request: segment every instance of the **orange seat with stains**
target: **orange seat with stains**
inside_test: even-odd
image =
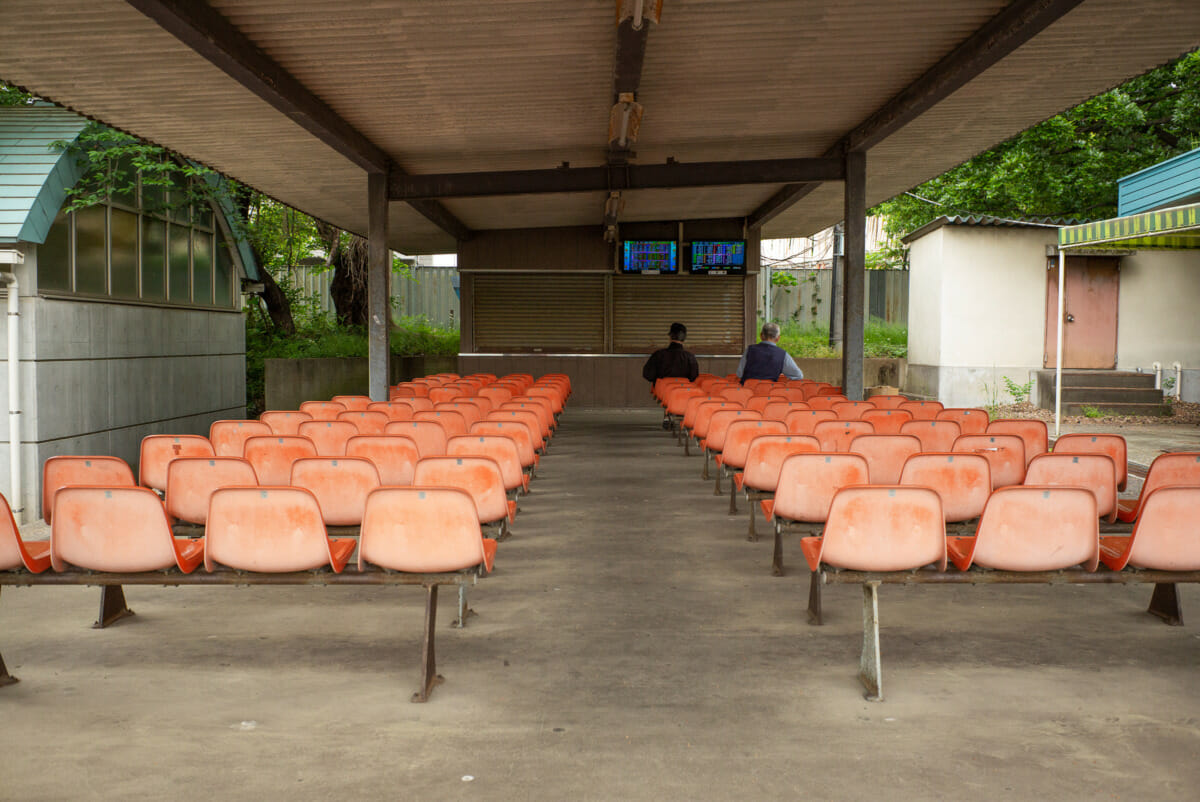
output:
[[[298,434],[298,427],[303,422],[313,420],[312,416],[307,413],[298,411],[270,410],[260,414],[259,420],[267,424],[271,429],[271,433],[276,435],[293,436]]]
[[[832,409],[840,420],[861,420],[863,415],[866,411],[876,409],[873,403],[865,401],[846,401],[833,404]]]
[[[929,565],[945,571],[947,560],[947,543],[940,497],[928,488],[903,486],[854,486],[841,489],[832,500],[822,536],[802,538],[801,546],[810,569],[817,572],[822,564],[843,569],[874,572],[910,571]]]
[[[213,447],[214,455],[218,457],[242,457],[245,440],[251,436],[270,435],[275,432],[269,424],[260,420],[218,420],[211,424],[208,438]]]
[[[848,453],[851,442],[857,437],[875,433],[872,424],[859,420],[837,420],[821,422],[815,425],[812,434],[820,441],[822,452],[833,452]]]
[[[21,536],[6,498],[0,495],[0,572],[24,567],[30,573],[43,573],[50,565],[50,544],[48,540],[40,541],[24,541]]]
[[[308,437],[296,436],[258,436],[249,438],[245,443],[243,456],[252,465],[260,485],[282,486],[289,484],[292,464],[296,459],[319,455],[315,445]]]
[[[352,437],[357,436],[359,432],[355,424],[342,420],[334,420],[318,420],[302,423],[299,428],[299,435],[310,439],[316,447],[318,456],[344,456],[347,441]]]
[[[985,433],[989,420],[989,416],[986,410],[975,408],[945,408],[936,414],[935,420],[949,420],[958,423],[964,435]]]
[[[1044,421],[1029,419],[998,419],[990,422],[986,428],[986,434],[1009,434],[1019,436],[1024,441],[1026,463],[1027,467],[1037,455],[1048,453],[1048,430]]]
[[[899,409],[901,405],[909,401],[905,396],[897,394],[898,395],[875,395],[869,396],[866,400],[874,404],[877,409],[889,410],[894,410]]]
[[[175,567],[184,573],[191,573],[199,563],[203,553],[205,539],[175,538],[161,500],[151,489],[139,487],[68,486],[57,492],[50,538],[50,560],[55,571],[69,570],[71,566],[94,571],[120,573],[159,571]]]
[[[365,411],[372,402],[371,398],[366,395],[338,395],[331,398],[331,402],[336,403],[341,403],[347,411]]]
[[[992,491],[990,463],[980,454],[925,452],[910,456],[904,464],[898,484],[928,487],[936,491],[941,499],[946,523],[972,520],[980,516]]]
[[[387,402],[374,402],[367,407],[368,411],[376,411],[384,413],[388,421],[397,421],[410,420],[415,410],[412,404],[407,403],[404,401],[396,400]]]
[[[944,409],[943,405],[939,402],[935,401],[905,401],[896,408],[907,411],[913,416],[913,419],[918,421],[925,420],[931,421],[936,419],[938,413]]]
[[[358,434],[383,434],[386,426],[390,419],[386,412],[379,410],[365,410],[349,410],[338,415],[338,420],[352,423],[355,427]]]
[[[1134,500],[1121,499],[1118,503],[1118,519],[1125,522],[1132,522],[1138,518],[1143,500],[1156,489],[1167,486],[1176,485],[1200,486],[1200,452],[1178,452],[1158,455],[1151,464],[1143,483],[1139,497]]]
[[[854,438],[850,443],[848,453],[859,454],[867,460],[869,472],[869,484],[892,485],[900,483],[900,478],[906,459],[921,452],[921,443],[915,436],[895,434],[865,434]]]
[[[433,422],[440,426],[447,438],[464,434],[470,429],[463,414],[457,411],[448,409],[436,409],[434,410],[414,413],[412,420]]]
[[[350,438],[347,442],[346,456],[368,459],[374,464],[379,474],[381,484],[385,486],[404,486],[411,485],[416,463],[420,457],[418,446],[414,440],[406,436],[393,434],[361,435]]]
[[[212,493],[218,488],[236,486],[258,486],[257,476],[251,463],[242,457],[187,457],[173,460],[168,468],[167,486],[164,501],[167,514],[171,517],[186,522],[201,525],[205,524]]]
[[[922,442],[922,452],[950,452],[956,439],[963,434],[960,425],[954,421],[924,420],[913,420],[901,425],[900,433],[916,436]]]
[[[149,435],[142,439],[140,447],[139,470],[139,485],[161,491],[166,491],[167,465],[175,458],[191,456],[216,456],[211,442],[206,437],[198,435]]]
[[[487,572],[493,568],[497,541],[482,536],[474,502],[468,493],[458,488],[384,488],[374,491],[369,497],[361,530],[358,566],[361,571],[372,565],[391,570],[416,573],[451,572],[482,566]]]
[[[470,434],[448,438],[446,452],[446,456],[479,456],[491,458],[500,466],[505,492],[521,491],[529,492],[529,477],[523,472],[520,460],[520,455],[516,442],[510,437],[478,435]]]
[[[536,450],[534,436],[530,431],[528,425],[520,421],[511,421],[485,420],[473,425],[468,434],[490,436],[506,436],[511,438],[517,445],[523,469],[532,470],[540,460]]]
[[[516,511],[516,503],[507,499],[502,472],[498,463],[489,457],[479,456],[445,456],[424,458],[417,463],[413,487],[456,487],[469,493],[475,503],[479,522],[484,524],[512,522]]]
[[[58,490],[69,485],[126,486],[136,486],[137,482],[129,465],[121,458],[109,456],[80,456],[62,455],[48,458],[43,464],[42,487],[42,517],[45,523],[51,524],[55,498]]]
[[[1001,487],[1024,484],[1026,469],[1024,451],[1024,441],[1016,435],[964,434],[956,439],[950,450],[955,453],[976,453],[985,457],[990,464],[993,490]]]
[[[1053,453],[1103,453],[1113,458],[1118,492],[1126,489],[1128,466],[1127,445],[1123,436],[1114,434],[1095,434],[1074,433],[1060,435],[1056,440],[1053,447]]]
[[[412,420],[400,422],[393,421],[386,426],[385,433],[389,435],[402,435],[409,438],[416,444],[420,457],[437,456],[445,454],[447,435],[445,429],[438,423],[428,420]]]
[[[1024,484],[1047,486],[1066,486],[1083,487],[1091,491],[1096,498],[1098,515],[1111,523],[1116,520],[1117,494],[1114,470],[1111,457],[1103,454],[1038,454],[1029,465],[1024,480]]]
[[[257,488],[221,488],[213,493],[205,536],[204,553],[205,569],[211,572],[221,565],[240,570],[264,573],[286,573],[319,569],[327,566],[339,574],[355,548],[356,540],[352,538],[329,538],[316,497],[306,489],[294,487],[261,487]]]
[[[860,419],[872,424],[877,434],[901,434],[901,427],[912,420],[912,414],[905,410],[893,409],[876,409],[864,411]]]
[[[332,402],[312,401],[304,401],[299,406],[299,411],[309,414],[314,420],[321,421],[331,421],[337,419],[337,415],[347,410],[344,404]]]
[[[765,517],[774,523],[774,545],[772,571],[777,576],[783,574],[782,540],[784,524],[790,521],[813,524],[824,522],[829,514],[830,506],[837,491],[847,486],[868,484],[869,472],[866,459],[859,454],[838,454],[819,453],[793,455],[783,461],[774,498],[760,502]]]
[[[830,409],[798,409],[790,412],[786,415],[785,420],[789,433],[801,435],[811,435],[818,424],[827,421],[837,421],[837,415]]]
[[[1141,512],[1130,536],[1105,536],[1101,538],[1100,559],[1112,570],[1121,571],[1129,564],[1137,568],[1167,571],[1200,571],[1200,539],[1196,533],[1196,515],[1200,505],[1200,487],[1174,485],[1156,488],[1147,496]]]
[[[307,489],[317,498],[325,526],[356,526],[361,524],[367,494],[381,485],[379,471],[369,459],[357,457],[310,457],[296,460],[292,466],[290,485]]]
[[[1008,571],[1056,571],[1079,565],[1092,572],[1098,565],[1099,543],[1099,519],[1094,495],[1083,487],[1005,486],[993,492],[988,501],[974,536],[949,537],[946,542],[951,559],[960,570],[967,570],[973,565]]]

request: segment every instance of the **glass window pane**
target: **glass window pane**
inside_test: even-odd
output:
[[[211,305],[213,292],[212,286],[213,266],[212,234],[194,229],[193,234],[193,304]]]
[[[165,214],[166,192],[162,187],[148,184],[145,181],[145,176],[143,176],[142,191],[142,206],[143,210],[155,214]]]
[[[189,249],[190,229],[184,226],[171,225],[169,235],[169,301],[185,303],[189,300],[190,283],[189,268]]]
[[[70,291],[70,219],[67,213],[60,211],[48,233],[46,240],[37,250],[37,269],[39,290]]]
[[[81,293],[102,295],[107,293],[106,271],[107,267],[105,234],[106,224],[106,208],[102,206],[93,206],[81,209],[76,212],[76,264],[75,291]]]
[[[213,219],[212,208],[208,203],[200,202],[193,210],[193,219],[195,224],[208,229],[212,229],[214,224]]]
[[[142,297],[146,300],[165,300],[166,252],[166,223],[155,219],[142,217]]]
[[[125,298],[138,298],[137,245],[138,215],[114,208],[111,211],[111,294],[116,297]]]
[[[173,184],[169,201],[170,206],[169,215],[173,221],[185,223],[190,222],[190,208],[188,204],[188,194],[185,190],[187,179],[177,171],[172,171],[171,176]]]
[[[114,202],[131,207],[136,207],[136,193],[137,171],[130,156],[124,156],[116,161],[114,168],[114,190],[111,196]]]
[[[233,276],[235,272],[234,262],[231,251],[232,245],[219,230],[216,235],[215,284],[215,305],[230,308],[234,306],[233,283]]]

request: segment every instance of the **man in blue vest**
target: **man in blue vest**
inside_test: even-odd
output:
[[[790,354],[777,345],[780,335],[780,328],[776,323],[768,322],[763,325],[760,342],[748,347],[739,362],[736,373],[742,383],[750,379],[760,379],[774,381],[782,374],[789,379],[802,379],[803,375]]]

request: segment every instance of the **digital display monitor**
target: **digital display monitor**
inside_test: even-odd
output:
[[[625,240],[623,244],[620,269],[622,273],[639,274],[673,274],[678,272],[678,260],[677,245],[676,241],[658,240]]]
[[[746,242],[742,240],[697,240],[690,243],[690,252],[689,273],[705,275],[743,275],[746,271]]]

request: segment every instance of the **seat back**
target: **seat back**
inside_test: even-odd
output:
[[[532,410],[505,409],[492,411],[486,416],[485,420],[505,422],[518,422],[526,425],[531,435],[536,449],[541,449],[545,440],[548,435],[548,431],[544,431],[542,421],[539,415]]]
[[[523,469],[532,467],[536,461],[535,440],[527,424],[521,421],[508,421],[486,420],[473,425],[468,434],[478,436],[506,436],[513,440],[517,446]]]
[[[922,452],[909,457],[902,468],[899,484],[904,485],[930,487],[940,496],[945,522],[961,522],[978,518],[982,513],[992,490],[990,463],[980,454]]]
[[[989,422],[986,428],[986,434],[1009,434],[1021,437],[1024,443],[1026,463],[1027,467],[1036,456],[1047,453],[1048,449],[1048,430],[1045,422],[1032,419],[999,419]]]
[[[872,424],[859,420],[836,420],[819,422],[813,429],[813,434],[821,444],[821,451],[826,452],[838,452],[847,453],[853,439],[859,436],[874,433]]]
[[[1117,494],[1114,468],[1111,457],[1103,454],[1043,454],[1038,455],[1030,462],[1024,478],[1024,484],[1046,486],[1066,486],[1083,487],[1091,491],[1096,497],[1098,516],[1115,520]]]
[[[866,400],[872,403],[877,409],[890,410],[899,409],[901,405],[909,401],[904,395],[876,395],[868,396]]]
[[[743,407],[754,395],[754,390],[743,387],[734,387],[721,390],[719,394],[725,399],[742,405]]]
[[[297,436],[257,436],[249,438],[245,443],[243,456],[252,466],[261,486],[283,486],[289,484],[292,464],[296,459],[318,456],[314,442],[307,437]]]
[[[358,434],[383,434],[386,426],[390,419],[384,411],[378,410],[365,410],[349,410],[338,415],[338,420],[348,422],[354,425]]]
[[[269,435],[274,433],[271,427],[266,423],[260,420],[217,420],[210,425],[209,440],[213,448],[214,455],[220,457],[241,457],[245,440],[250,436]]]
[[[730,425],[739,421],[758,421],[762,419],[761,413],[743,408],[731,410],[721,410],[713,414],[709,422],[708,433],[705,439],[705,447],[712,452],[719,453],[723,451]]]
[[[828,409],[802,409],[792,411],[787,414],[785,420],[789,433],[804,435],[812,435],[818,423],[837,420],[836,413]]]
[[[1054,444],[1053,453],[1061,454],[1090,453],[1104,453],[1113,458],[1118,491],[1122,491],[1126,488],[1128,462],[1126,441],[1123,436],[1114,434],[1096,434],[1075,433],[1059,435]]]
[[[930,420],[914,420],[901,425],[900,434],[910,434],[917,437],[922,442],[922,452],[951,452],[955,440],[962,434],[960,425],[954,421]]]
[[[773,386],[768,393],[768,397],[782,401],[797,403],[805,403],[805,396],[803,390],[800,388]]]
[[[123,573],[162,570],[178,565],[173,536],[161,500],[153,491],[140,487],[117,487],[69,486],[59,490],[56,496],[54,518],[51,525],[50,544],[51,565],[55,571],[67,570],[72,566],[95,571]]]
[[[52,516],[56,494],[61,488],[72,485],[123,486],[137,486],[131,469],[125,461],[117,457],[107,456],[80,456],[62,455],[48,458],[43,465],[42,488],[42,516],[45,523],[52,524]]]
[[[380,475],[374,464],[369,459],[356,457],[311,457],[296,460],[292,466],[290,485],[307,489],[317,498],[325,526],[356,526],[361,524],[367,496],[370,491],[381,485]]]
[[[376,466],[382,486],[404,486],[411,485],[416,463],[420,457],[417,443],[413,439],[402,435],[384,434],[382,435],[361,435],[351,438],[347,443],[346,456],[370,460]]]
[[[1024,484],[1026,465],[1024,453],[1024,441],[1016,435],[965,434],[956,438],[950,450],[955,453],[978,453],[985,457],[990,464],[993,488]]]
[[[466,420],[460,412],[447,409],[435,409],[435,410],[414,413],[412,421],[429,421],[439,425],[447,437],[465,434],[469,428]]]
[[[667,393],[665,399],[666,412],[679,417],[684,414],[687,401],[692,398],[705,397],[706,393],[701,389],[689,384],[670,389]]]
[[[939,570],[945,571],[947,557],[944,518],[939,495],[926,487],[858,486],[841,488],[832,500],[823,532],[813,570],[821,563],[851,570],[885,572],[913,570],[931,564]]]
[[[790,456],[783,461],[775,493],[774,516],[790,520],[815,523],[825,521],[835,494],[841,488],[852,485],[865,485],[869,483],[869,471],[866,459],[859,454],[803,453]]]
[[[761,411],[764,419],[786,421],[787,415],[794,411],[804,411],[810,409],[806,403],[798,401],[793,401],[773,396],[767,396],[765,404]]]
[[[190,523],[202,525],[206,522],[211,495],[217,488],[235,486],[258,486],[257,476],[250,462],[242,457],[218,457],[189,457],[173,460],[168,467],[167,484],[164,501],[166,512],[170,517]]]
[[[494,412],[514,412],[530,415],[534,417],[525,419],[537,422],[542,440],[547,440],[552,436],[553,422],[553,414],[549,407],[530,401],[523,401],[513,400],[500,405]]]
[[[935,420],[950,420],[958,423],[963,434],[985,434],[989,419],[987,411],[983,409],[971,408],[945,408],[936,414]]]
[[[786,435],[786,425],[780,420],[742,419],[731,422],[726,430],[722,450],[722,463],[725,467],[736,469],[745,467],[750,446],[755,438],[766,435]]]
[[[460,416],[466,429],[486,416],[483,406],[474,402],[474,399],[468,399],[459,397],[454,400],[435,404],[433,412],[449,412]],[[412,419],[418,419],[414,413]],[[486,402],[489,407],[490,402]]]
[[[515,441],[510,437],[478,435],[469,434],[449,438],[447,442],[446,456],[480,456],[493,459],[500,467],[505,490],[509,492],[526,486],[527,481],[522,469],[518,447]]]
[[[312,416],[305,412],[295,411],[269,410],[260,414],[259,420],[269,426],[273,435],[293,436],[298,434],[298,428],[301,422],[313,420]]]
[[[404,401],[397,400],[386,402],[375,402],[368,406],[368,411],[376,411],[384,413],[388,421],[396,421],[410,420],[414,412],[413,405]]]
[[[7,499],[0,494],[0,572],[23,567],[32,573],[41,573],[49,567],[48,542],[34,542],[27,545],[22,539]]]
[[[220,488],[213,493],[206,530],[204,560],[206,569],[211,572],[218,564],[241,570],[265,573],[278,573],[313,570],[333,563],[329,541],[317,499],[309,490],[296,487],[261,487],[257,488]]]
[[[1200,506],[1200,486],[1164,486],[1153,491],[1145,498],[1140,515],[1134,529],[1127,562],[1139,568],[1169,571],[1200,571],[1200,538],[1196,534],[1196,514]]]
[[[409,438],[416,444],[420,457],[436,456],[445,454],[447,436],[444,428],[438,423],[427,420],[412,420],[400,422],[390,422],[385,428],[385,433],[391,435],[402,435]]]
[[[1137,514],[1140,515],[1141,502],[1152,492],[1158,488],[1175,485],[1183,485],[1200,486],[1200,452],[1177,452],[1179,453],[1162,454],[1155,458],[1148,471],[1139,496]]]
[[[840,420],[860,420],[866,411],[876,409],[872,403],[864,401],[845,401],[833,404],[832,409]]]
[[[713,415],[722,410],[739,410],[744,409],[743,405],[737,402],[727,401],[718,401],[702,404],[698,409],[692,429],[693,434],[698,440],[707,437],[708,431]]]
[[[915,436],[896,434],[876,434],[857,435],[850,443],[848,453],[860,454],[867,460],[869,472],[869,483],[875,485],[894,485],[900,483],[900,477],[906,460],[921,450],[921,443]]]
[[[366,395],[337,395],[332,397],[331,401],[334,403],[341,403],[347,411],[365,411],[372,402],[371,398]]]
[[[1070,487],[1047,487],[1026,485],[999,488],[991,494],[977,528],[972,559],[975,564],[999,570],[1020,571],[1055,571],[1082,564],[1088,571],[1094,571],[1098,564],[1099,544],[1099,519],[1094,495],[1086,489]]]
[[[414,477],[414,487],[454,487],[468,492],[475,503],[479,522],[490,523],[511,518],[501,469],[494,459],[482,456],[445,456],[424,458],[418,462]]]
[[[913,416],[913,420],[935,420],[938,413],[942,411],[944,407],[940,402],[934,401],[907,401],[901,403],[897,408],[902,410],[906,410]]]
[[[812,410],[828,410],[832,411],[836,404],[848,402],[849,400],[846,396],[839,394],[832,393],[821,395],[814,395],[807,398],[806,401]]]
[[[865,410],[860,419],[872,424],[877,434],[900,434],[902,425],[912,420],[912,415],[908,411],[891,408],[886,409]]]
[[[311,401],[304,401],[299,406],[299,410],[308,414],[316,421],[329,421],[336,420],[339,413],[346,411],[345,405],[335,402]]]
[[[820,452],[819,440],[810,435],[777,434],[757,436],[749,445],[744,466],[744,484],[746,488],[766,492],[774,492],[778,484],[781,468],[784,460],[795,454]]]
[[[318,420],[302,423],[299,428],[299,435],[310,439],[314,444],[319,456],[344,456],[346,444],[350,438],[359,434],[357,427],[352,423],[342,420]]]
[[[142,439],[140,448],[139,469],[139,485],[165,492],[167,468],[170,461],[178,457],[191,456],[216,456],[212,444],[206,437],[198,435],[149,435]]]
[[[360,537],[359,571],[373,565],[392,570],[417,573],[459,571],[490,562],[485,557],[483,540],[474,502],[468,493],[458,488],[380,488],[369,495]]]
[[[707,394],[697,396],[693,396],[687,399],[684,404],[684,410],[681,424],[685,430],[690,430],[694,424],[696,416],[701,405],[707,403],[720,403],[722,399],[713,397]]]
[[[815,397],[833,394],[834,390],[833,385],[823,382],[816,382],[814,383],[804,383],[801,387],[806,402]]]

